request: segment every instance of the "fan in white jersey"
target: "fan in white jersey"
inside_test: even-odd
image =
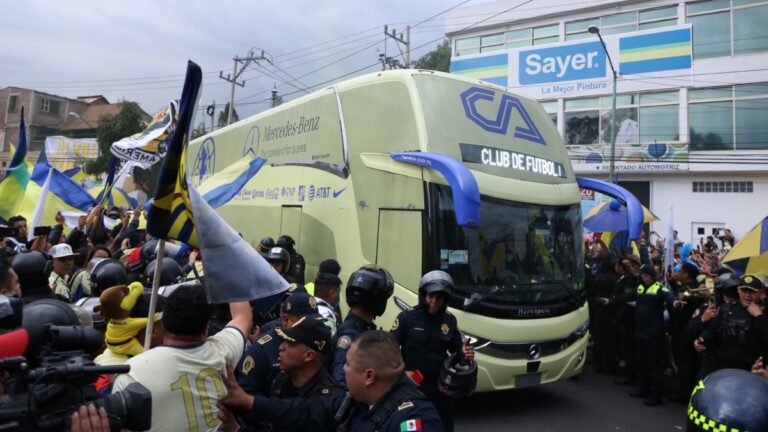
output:
[[[226,373],[226,365],[236,366],[244,351],[245,335],[249,334],[252,324],[252,312],[248,302],[232,303],[230,309],[233,318],[223,330],[208,338],[207,329],[213,308],[207,302],[204,290],[201,286],[181,286],[167,298],[162,320],[165,328],[163,344],[128,360],[131,369],[129,373],[118,376],[113,387],[113,392],[119,391],[135,380],[147,387],[152,393],[152,431],[216,431],[220,424],[217,403],[228,394],[220,373]]]

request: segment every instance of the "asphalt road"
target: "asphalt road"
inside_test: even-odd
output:
[[[632,388],[613,384],[614,376],[593,373],[588,365],[580,377],[537,387],[510,391],[477,394],[456,404],[456,431],[527,431],[538,432],[543,431],[592,432],[615,431],[640,432],[672,432],[685,430],[686,406],[668,401],[658,407],[645,407],[640,399],[631,398],[627,392]]]

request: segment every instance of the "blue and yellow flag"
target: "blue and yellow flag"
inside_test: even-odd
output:
[[[111,200],[112,188],[114,184],[115,176],[116,171],[118,163],[118,157],[113,156],[110,163],[107,176],[104,187],[101,193],[98,194],[97,200],[100,206],[106,206]]]
[[[198,243],[191,212],[186,174],[186,154],[188,139],[188,135],[199,96],[202,79],[202,72],[198,65],[190,61],[187,66],[187,72],[179,106],[178,123],[168,143],[167,152],[160,173],[156,193],[148,213],[147,232],[156,237],[164,239],[175,239],[198,248]]]
[[[15,150],[5,176],[0,183],[0,219],[7,221],[11,217],[16,215],[23,200],[31,175],[27,158],[27,148],[23,106],[22,106],[18,146]]]

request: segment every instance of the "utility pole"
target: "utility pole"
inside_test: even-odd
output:
[[[391,38],[396,41],[399,50],[399,44],[403,44],[405,48],[404,55],[402,50],[400,50],[403,57],[404,65],[401,65],[398,60],[391,57],[387,57],[386,54],[378,56],[385,70],[387,65],[391,69],[405,69],[410,68],[411,64],[410,57],[410,26],[406,26],[405,38],[403,34],[397,35],[396,30],[392,29],[390,33],[387,25],[384,26],[385,41],[386,43],[387,38]]]
[[[234,102],[235,86],[244,87],[245,81],[238,82],[239,78],[249,65],[253,62],[257,62],[262,60],[272,64],[271,56],[268,57],[264,50],[260,50],[260,54],[256,55],[255,49],[251,49],[245,57],[234,57],[233,73],[223,77],[223,71],[220,71],[220,78],[231,83],[230,103],[227,122],[227,126],[232,123],[234,107]]]

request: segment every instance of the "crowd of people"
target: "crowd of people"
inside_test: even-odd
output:
[[[446,310],[455,285],[451,276],[439,270],[425,274],[419,286],[419,305],[401,313],[390,331],[377,330],[376,318],[384,313],[395,286],[387,269],[370,264],[353,271],[346,284],[341,283],[341,264],[331,257],[319,263],[314,279],[305,283],[306,266],[290,235],[263,239],[254,247],[290,285],[267,314],[248,301],[210,305],[201,279],[205,278],[199,251],[183,247],[166,249],[167,256],[157,265],[157,242],[142,229],[142,211],[93,208],[72,228],[66,227],[64,218],[57,214],[55,226],[28,235],[28,223],[21,215],[10,219],[0,243],[0,295],[20,297],[26,309],[41,303],[70,304],[79,322],[55,322],[64,325],[88,324],[104,333],[103,347],[90,355],[99,366],[130,365],[129,373],[101,375],[92,385],[103,396],[122,391],[135,381],[152,392],[151,430],[328,430],[453,431],[453,399],[473,393],[477,377],[473,348],[462,339],[455,317]],[[85,405],[71,415],[72,430],[109,430],[105,410]],[[151,315],[151,286],[157,278],[163,288]],[[104,225],[104,214],[119,221],[112,229]],[[342,317],[339,305],[343,298],[350,310]]]
[[[757,276],[748,274],[739,276],[733,269],[722,263],[722,259],[735,242],[730,230],[724,229],[694,247],[679,240],[675,231],[672,243],[668,243],[654,233],[649,236],[643,235],[633,246],[608,248],[598,235],[587,245],[587,262],[589,266],[587,284],[592,340],[592,366],[596,372],[616,374],[616,384],[636,387],[629,395],[643,399],[646,406],[660,405],[665,398],[687,404],[696,385],[706,376],[718,370],[730,368],[747,370],[764,377],[768,376],[763,364],[768,352],[768,317],[764,314],[767,285]],[[674,254],[674,263],[665,268],[666,254]],[[665,244],[671,244],[674,250],[665,250]]]

